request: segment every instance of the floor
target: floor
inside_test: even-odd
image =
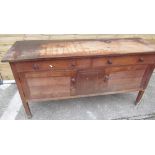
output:
[[[128,120],[155,119],[155,72],[149,84],[147,89],[139,105],[135,106],[134,102],[137,94],[137,92],[133,93],[120,94],[101,96],[72,99],[57,101],[50,101],[41,103],[30,103],[30,107],[33,115],[32,120]],[[23,120],[27,119],[21,101],[20,97],[18,93],[17,88],[15,84],[6,84],[4,85],[0,85],[0,119],[5,120]]]

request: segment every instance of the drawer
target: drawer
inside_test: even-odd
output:
[[[98,58],[94,58],[92,63],[92,67],[96,67],[109,66],[114,66],[125,65],[146,64],[151,64],[155,63],[155,56],[153,55],[138,55],[134,56],[124,56],[108,57]]]
[[[72,61],[68,60],[52,60],[47,61],[43,60],[45,61],[39,61],[23,62],[18,62],[14,65],[16,65],[16,68],[18,72],[33,71],[40,71],[47,70],[62,69],[68,69],[72,68],[72,67],[74,63]]]
[[[38,71],[42,71],[63,69],[63,70],[66,69],[66,70],[69,69],[77,69],[75,68],[80,69],[89,68],[91,63],[91,60],[87,58],[83,59],[82,57],[82,59],[78,58],[80,59],[75,59],[61,60],[57,60],[39,61],[23,62],[19,62],[15,63],[17,71],[17,72]]]

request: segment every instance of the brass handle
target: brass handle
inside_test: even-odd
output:
[[[112,60],[109,59],[107,62],[108,64],[112,64]]]
[[[109,80],[109,75],[105,75],[104,80],[105,82]]]
[[[76,79],[75,78],[71,78],[71,82],[74,83],[76,82]]]
[[[37,64],[33,64],[33,69],[35,70],[39,70],[39,65]]]
[[[144,58],[140,57],[142,58],[139,58],[139,62],[144,62]]]

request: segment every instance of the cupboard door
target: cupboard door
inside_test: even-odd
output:
[[[106,84],[104,80],[104,70],[80,70],[82,71],[78,71],[77,74],[75,84],[76,89],[75,93],[76,95],[80,95],[93,94],[98,93],[104,90],[104,85]]]
[[[115,92],[119,91],[137,89],[137,90],[142,88],[141,82],[142,82],[143,75],[145,74],[145,71],[147,67],[147,65],[132,65],[130,66],[126,66],[112,67],[106,68],[106,70],[105,71],[108,78],[107,83],[107,87],[106,91],[109,92]]]
[[[54,72],[41,72],[37,73],[31,72],[22,74],[23,84],[24,90],[26,90],[25,94],[28,99],[39,99],[54,98],[69,97],[70,95],[70,74],[72,73],[65,71],[66,72],[60,71],[56,71]]]

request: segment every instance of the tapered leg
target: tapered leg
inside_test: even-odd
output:
[[[28,119],[32,118],[32,116],[29,106],[28,102],[23,102],[23,105],[28,118]]]
[[[29,120],[32,116],[31,112],[29,106],[29,105],[26,99],[22,88],[21,81],[22,77],[20,80],[20,76],[16,70],[16,67],[14,63],[10,63],[11,68],[13,72],[14,77],[16,81],[16,82],[19,92],[23,105],[28,118]]]
[[[139,91],[138,96],[137,94],[136,102],[135,100],[136,105],[140,103],[139,102],[141,99],[144,93],[144,89],[143,91]]]

